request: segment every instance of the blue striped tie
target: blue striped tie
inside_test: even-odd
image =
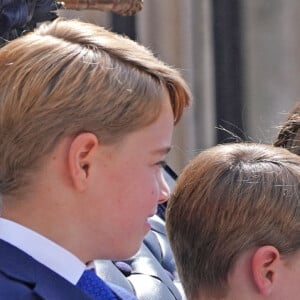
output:
[[[97,300],[118,300],[119,298],[112,291],[106,283],[97,276],[93,270],[85,270],[81,277],[76,285],[79,288],[94,299]]]

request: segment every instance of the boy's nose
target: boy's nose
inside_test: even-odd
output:
[[[161,204],[167,201],[170,196],[170,188],[165,179],[163,175],[162,174],[161,190],[160,197],[158,201],[159,204]]]

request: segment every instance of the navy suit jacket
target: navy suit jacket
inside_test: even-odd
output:
[[[69,299],[76,300],[93,300],[90,297],[59,275],[34,259],[23,251],[8,243],[0,239],[0,300],[31,300],[35,299],[56,300],[65,300]],[[122,299],[136,299],[133,295],[129,294],[124,290],[117,287],[115,288],[112,287],[115,293]]]

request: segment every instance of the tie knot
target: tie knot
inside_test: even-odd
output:
[[[77,284],[78,289],[79,288],[94,299],[97,300],[116,300],[118,299],[106,283],[101,279],[97,276],[93,270],[85,270],[81,277],[80,278]]]

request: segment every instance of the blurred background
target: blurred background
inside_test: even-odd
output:
[[[180,172],[190,159],[202,150],[219,143],[237,141],[248,141],[272,143],[278,131],[278,126],[286,119],[287,114],[300,99],[300,52],[300,35],[298,31],[300,27],[300,0],[144,0],[143,9],[134,16],[125,17],[109,12],[94,11],[59,10],[59,15],[68,18],[77,18],[97,24],[119,33],[124,34],[148,47],[161,59],[180,70],[192,89],[194,100],[175,131],[173,142],[174,147],[168,161],[171,166],[176,172]]]

